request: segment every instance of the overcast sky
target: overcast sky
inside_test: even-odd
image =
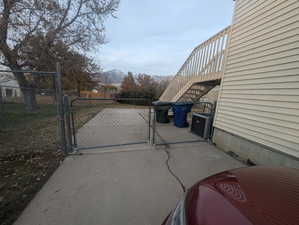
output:
[[[233,0],[121,0],[119,11],[117,13],[117,19],[108,18],[105,23],[107,44],[101,47],[94,53],[96,61],[106,70],[116,69],[121,70],[126,73],[129,71],[136,73],[146,73],[152,75],[175,75],[179,68],[184,62],[194,47],[201,43],[216,33],[230,24],[233,12]]]

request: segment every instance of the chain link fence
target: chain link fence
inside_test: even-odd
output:
[[[5,72],[0,72],[0,141],[0,155],[36,153],[35,152],[45,151],[58,148],[57,133],[58,129],[57,116],[57,109],[56,92],[54,88],[54,83],[50,84],[52,88],[45,88],[37,82],[35,86],[20,86],[11,73]],[[28,102],[25,103],[24,92],[32,93],[33,104],[36,103],[36,109],[28,112]],[[46,76],[48,80],[54,82],[54,74],[50,74]],[[27,75],[36,78],[39,74]]]
[[[55,72],[21,71],[9,71],[1,70],[0,73],[0,218],[1,224],[11,224],[23,209],[58,166],[65,155],[61,128],[64,126],[61,119],[64,117],[62,113],[62,92],[60,75],[59,71]],[[20,85],[15,78],[16,73],[22,73],[26,77],[27,86]],[[36,106],[30,112],[27,102],[36,103]],[[24,97],[24,93],[31,93],[30,99]],[[30,83],[35,85],[27,85]]]

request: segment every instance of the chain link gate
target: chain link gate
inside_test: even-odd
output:
[[[153,108],[151,99],[137,98],[76,98],[72,99],[65,95],[63,99],[65,124],[65,146],[68,153],[86,150],[126,146],[142,144],[148,143],[153,146],[194,143],[208,141],[190,133],[190,128],[183,129],[174,127],[171,123],[167,124],[165,128],[163,124],[158,124],[156,120],[156,114]],[[86,124],[78,126],[78,120],[80,119],[76,114],[78,111],[78,107],[85,108],[92,107],[99,108]],[[215,111],[215,105],[208,102],[195,102],[194,107],[198,106],[197,110],[205,112],[207,107],[210,112],[212,119]],[[130,133],[130,129],[134,129],[134,122],[133,117],[136,117],[136,120],[143,120],[143,123],[138,123],[137,126],[142,135],[132,139],[132,136],[125,134]],[[126,105],[122,105],[118,102],[126,101],[133,102],[147,102],[146,106],[141,107],[141,111],[135,110],[139,108]],[[121,117],[117,118],[117,114],[112,111],[118,111],[122,113],[132,114],[127,121]],[[89,104],[81,104],[86,101]],[[118,137],[124,135],[124,139]],[[110,135],[114,138],[109,139]],[[79,106],[75,104],[80,102]],[[106,142],[108,138],[110,141]],[[125,111],[121,110],[126,109]]]
[[[152,100],[147,98],[84,98],[80,97],[72,99],[68,96],[64,96],[63,103],[64,103],[66,136],[66,144],[68,152],[76,152],[86,150],[114,147],[128,146],[142,144],[153,143],[152,137],[154,137],[152,129],[153,120],[152,105]],[[80,110],[91,110],[91,117],[87,123],[81,125],[80,116]]]
[[[187,116],[187,120],[189,124],[188,127],[180,128],[176,127],[173,123],[174,118],[171,119],[169,123],[158,123],[156,119],[156,114],[157,113],[153,112],[151,127],[152,127],[152,131],[151,144],[155,146],[167,146],[181,144],[188,144],[211,141],[213,130],[212,123],[214,118],[215,112],[216,103],[214,103],[203,101],[193,102],[193,108],[191,112]],[[206,138],[200,136],[192,132],[192,126],[193,114],[200,114],[204,115],[210,119],[206,122],[207,127],[205,129],[208,134],[207,134]]]

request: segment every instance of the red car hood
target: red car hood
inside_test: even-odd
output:
[[[251,168],[237,169],[215,175],[204,180],[193,186],[188,193],[186,201],[186,217],[188,225],[282,225],[299,225],[299,172],[295,169],[269,168],[261,167],[253,167]]]

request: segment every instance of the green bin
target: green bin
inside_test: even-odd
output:
[[[168,114],[168,112],[171,107],[171,104],[173,103],[168,102],[156,101],[151,104],[153,104],[156,116],[156,121],[159,123],[168,123],[170,122]]]

